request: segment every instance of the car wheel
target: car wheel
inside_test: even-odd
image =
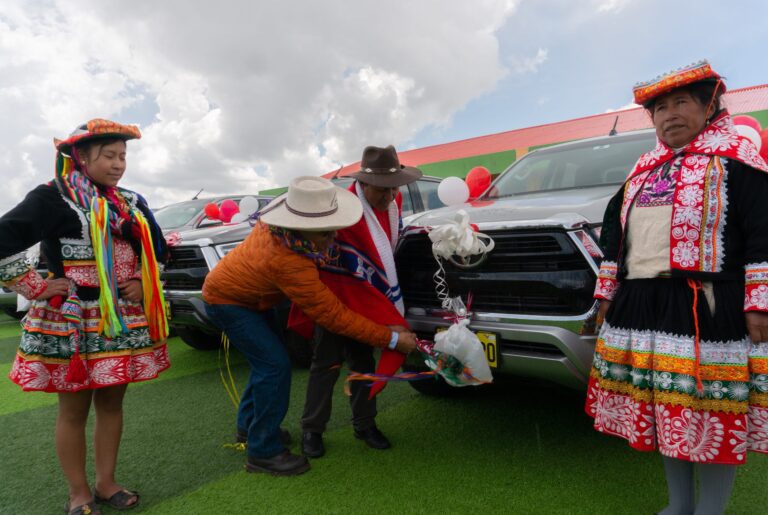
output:
[[[23,318],[26,314],[26,311],[17,311],[15,307],[8,307],[6,308],[2,308],[5,313],[5,314],[15,319],[19,320]]]
[[[449,385],[439,376],[435,376],[432,378],[410,381],[409,384],[418,392],[425,395],[437,397],[448,397],[456,395],[460,389]],[[402,369],[409,372],[422,372],[428,370],[428,369],[421,367],[417,367],[406,365]]]
[[[217,350],[221,344],[221,333],[208,333],[195,329],[177,327],[175,330],[176,334],[188,345],[198,350]]]
[[[311,342],[293,331],[286,329],[284,332],[284,341],[290,358],[295,367],[308,369],[311,365],[313,353]]]

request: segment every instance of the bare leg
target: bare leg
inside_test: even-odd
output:
[[[55,437],[57,453],[64,474],[68,482],[70,506],[75,507],[90,502],[93,498],[87,479],[85,468],[86,452],[85,429],[93,392],[89,389],[73,393],[58,393],[59,409],[56,424]]]
[[[127,385],[116,386],[97,389],[94,393],[94,404],[96,415],[96,420],[94,431],[95,464],[96,474],[96,490],[101,497],[108,498],[123,488],[115,482],[115,471],[123,424],[123,412],[122,407]],[[136,502],[135,497],[129,504]]]

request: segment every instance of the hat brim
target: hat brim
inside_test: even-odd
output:
[[[401,165],[401,170],[394,172],[382,172],[382,173],[358,171],[347,176],[362,182],[373,186],[387,188],[394,188],[414,182],[423,176],[422,171],[418,168]]]
[[[309,231],[328,231],[342,229],[355,224],[362,218],[363,210],[360,200],[351,192],[336,186],[337,194],[337,210],[332,214],[320,217],[311,217],[298,215],[288,210],[284,201],[287,197],[287,192],[277,197],[261,210],[265,213],[258,218],[263,223],[287,229]]]

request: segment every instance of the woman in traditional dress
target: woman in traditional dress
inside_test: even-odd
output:
[[[56,449],[70,491],[65,511],[74,514],[98,513],[97,501],[121,510],[137,506],[140,496],[115,482],[115,471],[123,422],[122,402],[128,383],[152,379],[169,366],[166,350],[167,323],[157,264],[167,255],[166,243],[144,199],[136,193],[116,186],[126,170],[126,140],[140,138],[139,129],[96,118],[77,128],[66,140],[56,142],[57,155],[55,179],[30,191],[24,200],[0,219],[0,283],[31,301],[31,308],[22,323],[22,339],[9,378],[27,391],[57,392],[59,407],[55,433]],[[85,428],[91,403],[95,409],[94,443],[96,476],[93,491],[85,474],[86,449]],[[25,250],[39,243],[48,271],[48,278],[41,277]]]
[[[287,412],[290,391],[291,367],[287,351],[274,330],[273,307],[287,297],[311,319],[331,331],[380,348],[387,347],[406,353],[416,348],[415,334],[375,323],[346,307],[322,281],[317,267],[334,259],[335,251],[332,246],[336,230],[356,224],[363,214],[362,204],[355,195],[322,178],[307,176],[293,179],[286,194],[275,199],[260,212],[258,223],[245,241],[225,256],[206,278],[203,291],[207,314],[245,356],[251,366],[251,373],[239,406],[237,424],[239,431],[246,431],[247,451],[246,469],[250,472],[264,472],[276,475],[296,475],[306,472],[310,467],[306,457],[290,453],[286,447],[288,435],[279,428]]]
[[[605,252],[594,296],[601,300],[599,319],[604,316],[589,382],[586,409],[598,431],[627,439],[631,447],[645,451],[658,450],[662,456],[669,492],[669,504],[660,514],[723,513],[730,497],[737,466],[746,462],[748,451],[768,453],[768,210],[768,166],[753,143],[736,132],[730,115],[719,103],[726,86],[705,60],[634,87],[634,99],[648,110],[659,138],[655,149],[641,156],[625,183],[606,210],[601,240]],[[700,478],[699,500],[695,500],[694,463]]]

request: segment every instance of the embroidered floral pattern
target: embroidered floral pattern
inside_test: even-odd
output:
[[[84,383],[73,383],[65,380],[69,367],[68,363],[51,363],[35,360],[30,356],[17,355],[12,367],[9,377],[26,391],[45,391],[49,392],[74,391],[91,388],[96,388],[152,379],[171,365],[168,360],[166,347],[164,344],[139,354],[127,353],[123,356],[106,358],[89,358],[86,363],[88,377]]]
[[[617,263],[615,262],[604,260],[601,264],[595,288],[594,297],[598,299],[613,300],[614,297],[618,288],[617,273]]]
[[[701,341],[701,362],[711,375],[718,368],[717,379],[704,379],[704,396],[699,396],[692,370],[694,351],[693,337],[662,333],[649,330],[641,331],[613,327],[606,323],[600,333],[587,392],[586,412],[594,418],[594,426],[599,431],[626,439],[631,447],[644,451],[657,450],[664,455],[694,462],[737,464],[746,462],[746,451],[768,453],[768,375],[753,372],[766,366],[760,361],[768,356],[768,346],[755,345],[747,338],[736,341]]]
[[[636,206],[641,207],[652,207],[673,204],[674,187],[678,179],[680,173],[679,162],[670,167],[659,167],[650,174],[644,184],[637,198]]]
[[[745,266],[745,292],[744,311],[768,311],[768,262],[762,262],[760,263],[750,263]]]
[[[18,279],[11,285],[7,287],[27,299],[34,299],[46,289],[47,284],[44,278],[34,269],[28,269],[28,272]]]
[[[673,250],[673,262],[679,263],[681,268],[690,268],[694,266],[699,259],[699,249],[690,241],[683,242],[679,241]]]

